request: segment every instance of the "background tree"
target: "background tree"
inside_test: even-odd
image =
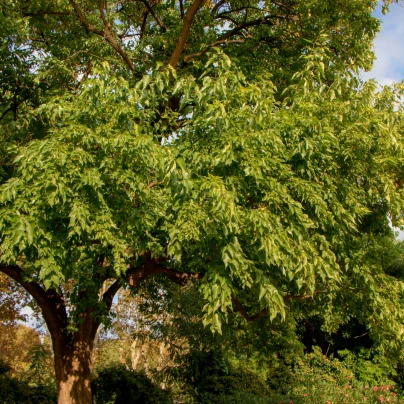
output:
[[[200,290],[204,301],[205,324],[218,331],[231,310],[237,310],[248,322],[269,314],[270,319],[281,318],[300,301],[311,299],[324,303],[333,316],[346,306],[341,302],[351,283],[356,284],[355,296],[366,302],[376,302],[371,332],[391,341],[391,348],[400,349],[402,340],[401,282],[368,264],[361,230],[366,218],[383,206],[380,222],[387,228],[389,217],[395,225],[401,225],[403,161],[401,87],[397,85],[378,93],[375,83],[360,83],[356,70],[372,66],[372,42],[380,23],[371,15],[376,3],[364,1],[331,3],[275,1],[257,2],[230,1],[206,2],[91,1],[25,2],[3,1],[0,18],[4,32],[0,46],[2,69],[0,229],[0,270],[29,291],[42,311],[52,339],[60,403],[91,403],[90,372],[93,344],[99,325],[107,321],[114,295],[122,286],[135,288],[150,276],[183,284],[192,279],[202,279]]]
[[[2,273],[0,275],[0,360],[4,362],[13,369],[13,374],[26,370],[29,365],[29,351],[34,346],[40,344],[40,337],[37,331],[22,324],[27,320],[27,315],[23,315],[23,309],[27,307],[32,307],[32,300],[26,292],[10,278]]]

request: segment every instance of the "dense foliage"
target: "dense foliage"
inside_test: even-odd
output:
[[[6,364],[0,361],[0,402],[7,404],[16,404],[20,403],[33,404],[40,403],[47,404],[51,404],[55,403],[57,396],[55,386],[51,384],[31,382],[32,380],[14,377],[9,373],[10,369]]]
[[[323,331],[334,332],[352,320],[363,326],[373,342],[391,354],[402,355],[404,329],[403,284],[400,273],[374,258],[379,255],[383,237],[392,241],[391,225],[402,226],[404,162],[402,83],[380,89],[375,82],[362,83],[357,70],[371,68],[373,41],[380,23],[372,14],[378,2],[363,0],[331,2],[307,1],[225,1],[36,0],[31,2],[6,0],[1,5],[0,18],[3,34],[0,43],[0,270],[21,285],[34,297],[43,313],[52,338],[60,403],[91,403],[90,374],[91,356],[98,327],[110,321],[109,312],[116,292],[122,287],[133,288],[136,294],[145,282],[153,301],[164,306],[167,279],[181,285],[198,278],[205,326],[220,334],[235,310],[250,322],[266,316],[276,325],[290,316],[304,324],[304,319],[318,318]]]

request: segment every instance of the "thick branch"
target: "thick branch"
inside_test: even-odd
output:
[[[141,281],[152,275],[157,274],[162,274],[166,275],[168,279],[182,286],[184,286],[189,280],[198,279],[202,279],[205,275],[202,273],[193,273],[181,272],[170,268],[163,265],[156,260],[148,260],[140,267],[131,269],[127,275],[127,279],[130,286],[133,287],[137,286]]]
[[[54,15],[61,16],[68,15],[72,14],[68,11],[60,11],[42,10],[38,10],[40,11],[27,12],[23,11],[22,14],[25,18],[27,16],[46,15]]]
[[[113,37],[112,34],[109,33],[105,35],[105,39],[110,45],[122,58],[133,74],[134,70],[135,72],[135,67],[128,55],[121,47],[118,43]]]
[[[168,63],[175,69],[177,68],[177,65],[186,43],[194,17],[197,12],[205,0],[194,0],[184,17],[183,21],[183,25],[178,41]]]
[[[140,28],[139,39],[142,40],[143,38],[146,27],[147,20],[149,12],[147,8],[143,14],[141,26]]]
[[[118,292],[122,285],[122,283],[120,279],[118,279],[107,289],[102,298],[106,305],[108,311],[110,310],[112,305],[113,299],[117,292]]]
[[[97,30],[95,26],[89,23],[77,5],[74,0],[69,0],[70,3],[74,9],[79,19],[88,31],[96,34],[100,36],[104,37],[104,32],[100,30]]]
[[[246,310],[241,304],[237,298],[233,295],[232,300],[237,310],[247,321],[251,322],[256,321],[267,314],[268,314],[269,310],[270,309],[266,308],[260,311],[260,312],[253,316],[249,316]]]
[[[93,343],[95,337],[98,329],[101,323],[101,318],[99,317],[93,318],[93,309],[91,306],[82,316],[82,320],[81,329],[77,337],[85,339],[91,343]],[[108,312],[110,311],[114,297],[122,285],[122,281],[123,280],[119,279],[114,281],[110,287],[106,290],[102,296],[102,300],[105,304]]]
[[[55,289],[49,289],[46,291],[37,283],[33,281],[27,281],[23,279],[23,270],[17,266],[6,265],[0,264],[0,271],[7,275],[24,288],[35,300],[41,309],[43,315],[50,332],[53,338],[62,333],[65,329],[67,325],[67,314],[63,298]]]
[[[155,269],[154,273],[157,273],[166,275],[168,279],[182,286],[183,286],[189,281],[195,279],[201,279],[205,276],[204,275],[203,273],[189,273],[177,271],[167,267],[162,266],[164,265],[159,265],[159,267]]]

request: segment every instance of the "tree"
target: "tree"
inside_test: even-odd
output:
[[[121,287],[135,288],[149,279],[164,282],[164,278],[182,285],[191,280],[200,280],[206,324],[220,332],[222,323],[233,309],[250,322],[268,314],[270,318],[285,317],[288,310],[309,299],[327,303],[329,309],[345,306],[335,297],[354,281],[367,302],[378,302],[377,311],[370,315],[374,336],[388,335],[394,346],[399,349],[403,335],[402,284],[366,262],[361,232],[367,217],[377,213],[384,231],[388,231],[388,220],[401,225],[403,162],[401,87],[397,85],[378,92],[376,84],[359,82],[357,70],[370,68],[373,56],[371,46],[380,24],[371,14],[377,3],[359,0],[323,3],[315,1],[182,1],[177,2],[60,0],[27,2],[7,0],[3,2],[0,17],[4,33],[1,42],[1,110],[0,270],[26,289],[39,305],[52,338],[59,403],[91,403],[90,368],[94,338],[101,323],[106,323],[114,296]],[[155,299],[163,299],[163,289],[156,289]],[[382,316],[387,307],[390,317]]]

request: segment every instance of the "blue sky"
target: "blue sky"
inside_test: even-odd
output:
[[[399,82],[404,80],[404,2],[401,4],[392,4],[390,8],[390,12],[385,15],[382,14],[380,9],[374,14],[382,20],[381,30],[374,44],[376,59],[372,70],[361,75],[363,79],[369,79],[374,78],[382,85],[390,84],[394,82]],[[404,240],[404,231],[399,231],[399,239]]]
[[[392,4],[390,7],[390,12],[385,15],[382,14],[380,9],[376,12],[376,16],[382,20],[382,24],[381,31],[375,41],[375,51],[377,59],[375,61],[373,69],[369,72],[363,73],[362,76],[365,79],[375,78],[382,85],[390,84],[393,82],[398,82],[404,80],[404,4],[402,1],[401,4]]]

